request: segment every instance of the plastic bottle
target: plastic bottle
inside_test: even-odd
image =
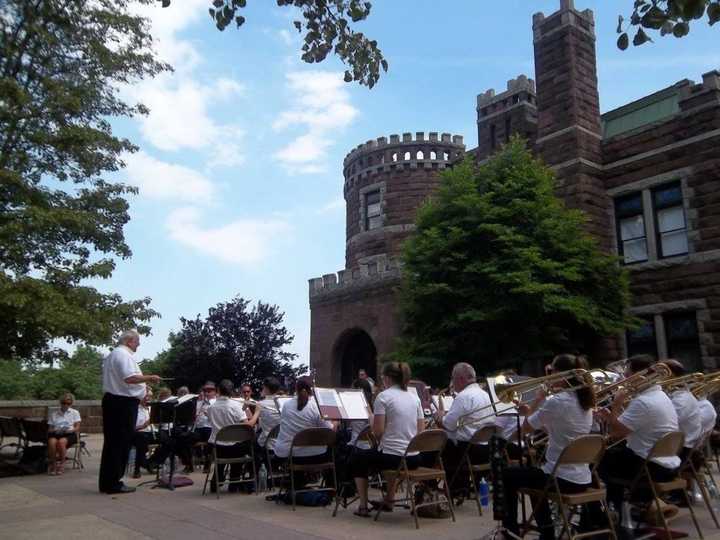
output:
[[[483,508],[487,508],[489,505],[489,486],[487,482],[484,477],[482,477],[478,487],[478,495],[480,499],[480,503]]]
[[[258,472],[258,491],[263,492],[267,491],[267,479],[268,477],[267,470],[264,463],[262,463],[260,468]]]

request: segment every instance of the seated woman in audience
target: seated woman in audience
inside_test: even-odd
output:
[[[81,419],[80,413],[71,407],[74,402],[74,396],[70,393],[65,393],[60,399],[60,408],[52,411],[49,416],[48,421],[48,471],[50,475],[62,475],[64,472],[64,463],[66,458],[67,448],[77,443]]]
[[[424,429],[424,415],[421,403],[416,395],[407,390],[410,377],[410,367],[405,363],[391,362],[384,365],[382,372],[382,383],[385,390],[379,393],[375,399],[372,426],[373,435],[379,442],[377,449],[356,452],[351,462],[351,469],[357,489],[360,503],[355,515],[369,517],[368,502],[368,478],[371,469],[378,470],[397,469],[412,438]],[[389,480],[385,497],[381,505],[387,512],[392,510],[396,485],[394,480]],[[418,468],[420,458],[419,453],[407,457],[408,469]]]
[[[306,429],[321,427],[334,429],[333,423],[322,418],[316,402],[312,397],[312,379],[308,377],[300,377],[296,383],[296,395],[285,403],[280,414],[280,426],[278,436],[275,442],[274,452],[277,457],[283,459],[289,458],[293,439],[300,432]],[[293,449],[293,463],[298,465],[322,463],[329,460],[328,454],[329,450],[325,445]],[[303,483],[303,478],[296,476],[295,481],[297,487]]]

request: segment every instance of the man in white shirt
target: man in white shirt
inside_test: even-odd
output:
[[[634,397],[622,412],[621,408],[627,397],[623,391],[617,392],[610,410],[604,409],[597,414],[608,424],[610,437],[616,440],[627,439],[627,445],[614,448],[606,453],[598,469],[599,474],[607,485],[608,500],[619,511],[621,507],[624,490],[623,486],[608,482],[612,478],[631,480],[638,474],[651,449],[659,439],[668,433],[679,431],[677,414],[671,400],[662,390],[659,385],[654,385]],[[681,460],[678,456],[653,460],[647,465],[655,481],[664,482],[674,480]],[[626,377],[651,367],[655,362],[653,357],[646,355],[637,355],[629,359]]]
[[[102,400],[103,420],[103,433],[104,437],[99,476],[99,489],[101,493],[114,494],[134,492],[135,488],[124,485],[121,480],[125,471],[135,430],[139,403],[146,393],[145,383],[160,383],[160,377],[156,375],[143,375],[133,356],[140,343],[139,333],[134,330],[128,330],[121,335],[118,346],[103,361],[103,387],[104,395]]]
[[[692,451],[699,442],[703,434],[701,413],[699,404],[697,398],[686,388],[680,388],[668,393],[677,414],[679,427],[685,436],[684,448],[680,457],[683,461]],[[665,360],[662,362],[669,366],[674,377],[681,377],[687,374],[687,371],[683,365],[676,360]]]
[[[220,430],[226,426],[240,424],[247,424],[247,416],[242,404],[238,401],[231,399],[234,387],[232,381],[225,379],[219,383],[218,391],[219,395],[212,405],[207,410],[207,416],[211,431],[208,442],[213,445],[219,458],[235,458],[250,455],[251,450],[249,442],[230,444],[222,442],[216,442],[216,438]],[[228,492],[239,492],[239,486],[236,482],[241,478],[242,464],[232,464],[230,468]],[[221,484],[225,479],[225,465],[218,467],[218,478]],[[216,492],[217,486],[213,477],[211,484],[211,492]]]
[[[449,439],[444,449],[442,457],[448,478],[451,480],[451,491],[468,489],[468,477],[464,475],[460,478],[457,471],[462,468],[462,460],[468,447],[468,442],[476,432],[486,426],[493,426],[495,421],[490,396],[476,383],[476,372],[470,364],[462,362],[457,364],[453,367],[451,379],[452,385],[457,394],[448,412],[443,416],[442,411],[437,412],[435,418],[437,425],[446,431]],[[471,460],[474,464],[485,463],[489,462],[489,452],[487,443],[479,446],[474,444],[469,450]]]

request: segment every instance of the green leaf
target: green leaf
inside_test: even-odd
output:
[[[624,20],[623,16],[619,14],[618,18],[618,22],[616,32],[620,35],[623,31],[622,27]]]
[[[353,79],[353,77],[351,73],[347,70],[344,73],[344,82],[351,82]]]
[[[677,38],[681,38],[685,36],[689,33],[689,24],[685,22],[680,22],[674,25],[673,31],[673,35]]]
[[[720,21],[720,3],[712,3],[707,7],[707,11],[709,22],[710,27],[719,21]]]
[[[647,42],[651,42],[652,41],[648,35],[644,31],[642,28],[638,28],[638,30],[633,40],[633,46],[640,46]]]
[[[620,50],[624,50],[623,51],[627,49],[629,45],[629,37],[627,33],[622,33],[618,38],[617,42],[617,46]]]

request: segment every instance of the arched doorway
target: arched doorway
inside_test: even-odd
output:
[[[369,376],[377,382],[377,351],[373,340],[364,330],[355,328],[345,331],[337,341],[334,353],[334,377],[341,387],[350,387],[357,376],[359,370],[364,369]]]

